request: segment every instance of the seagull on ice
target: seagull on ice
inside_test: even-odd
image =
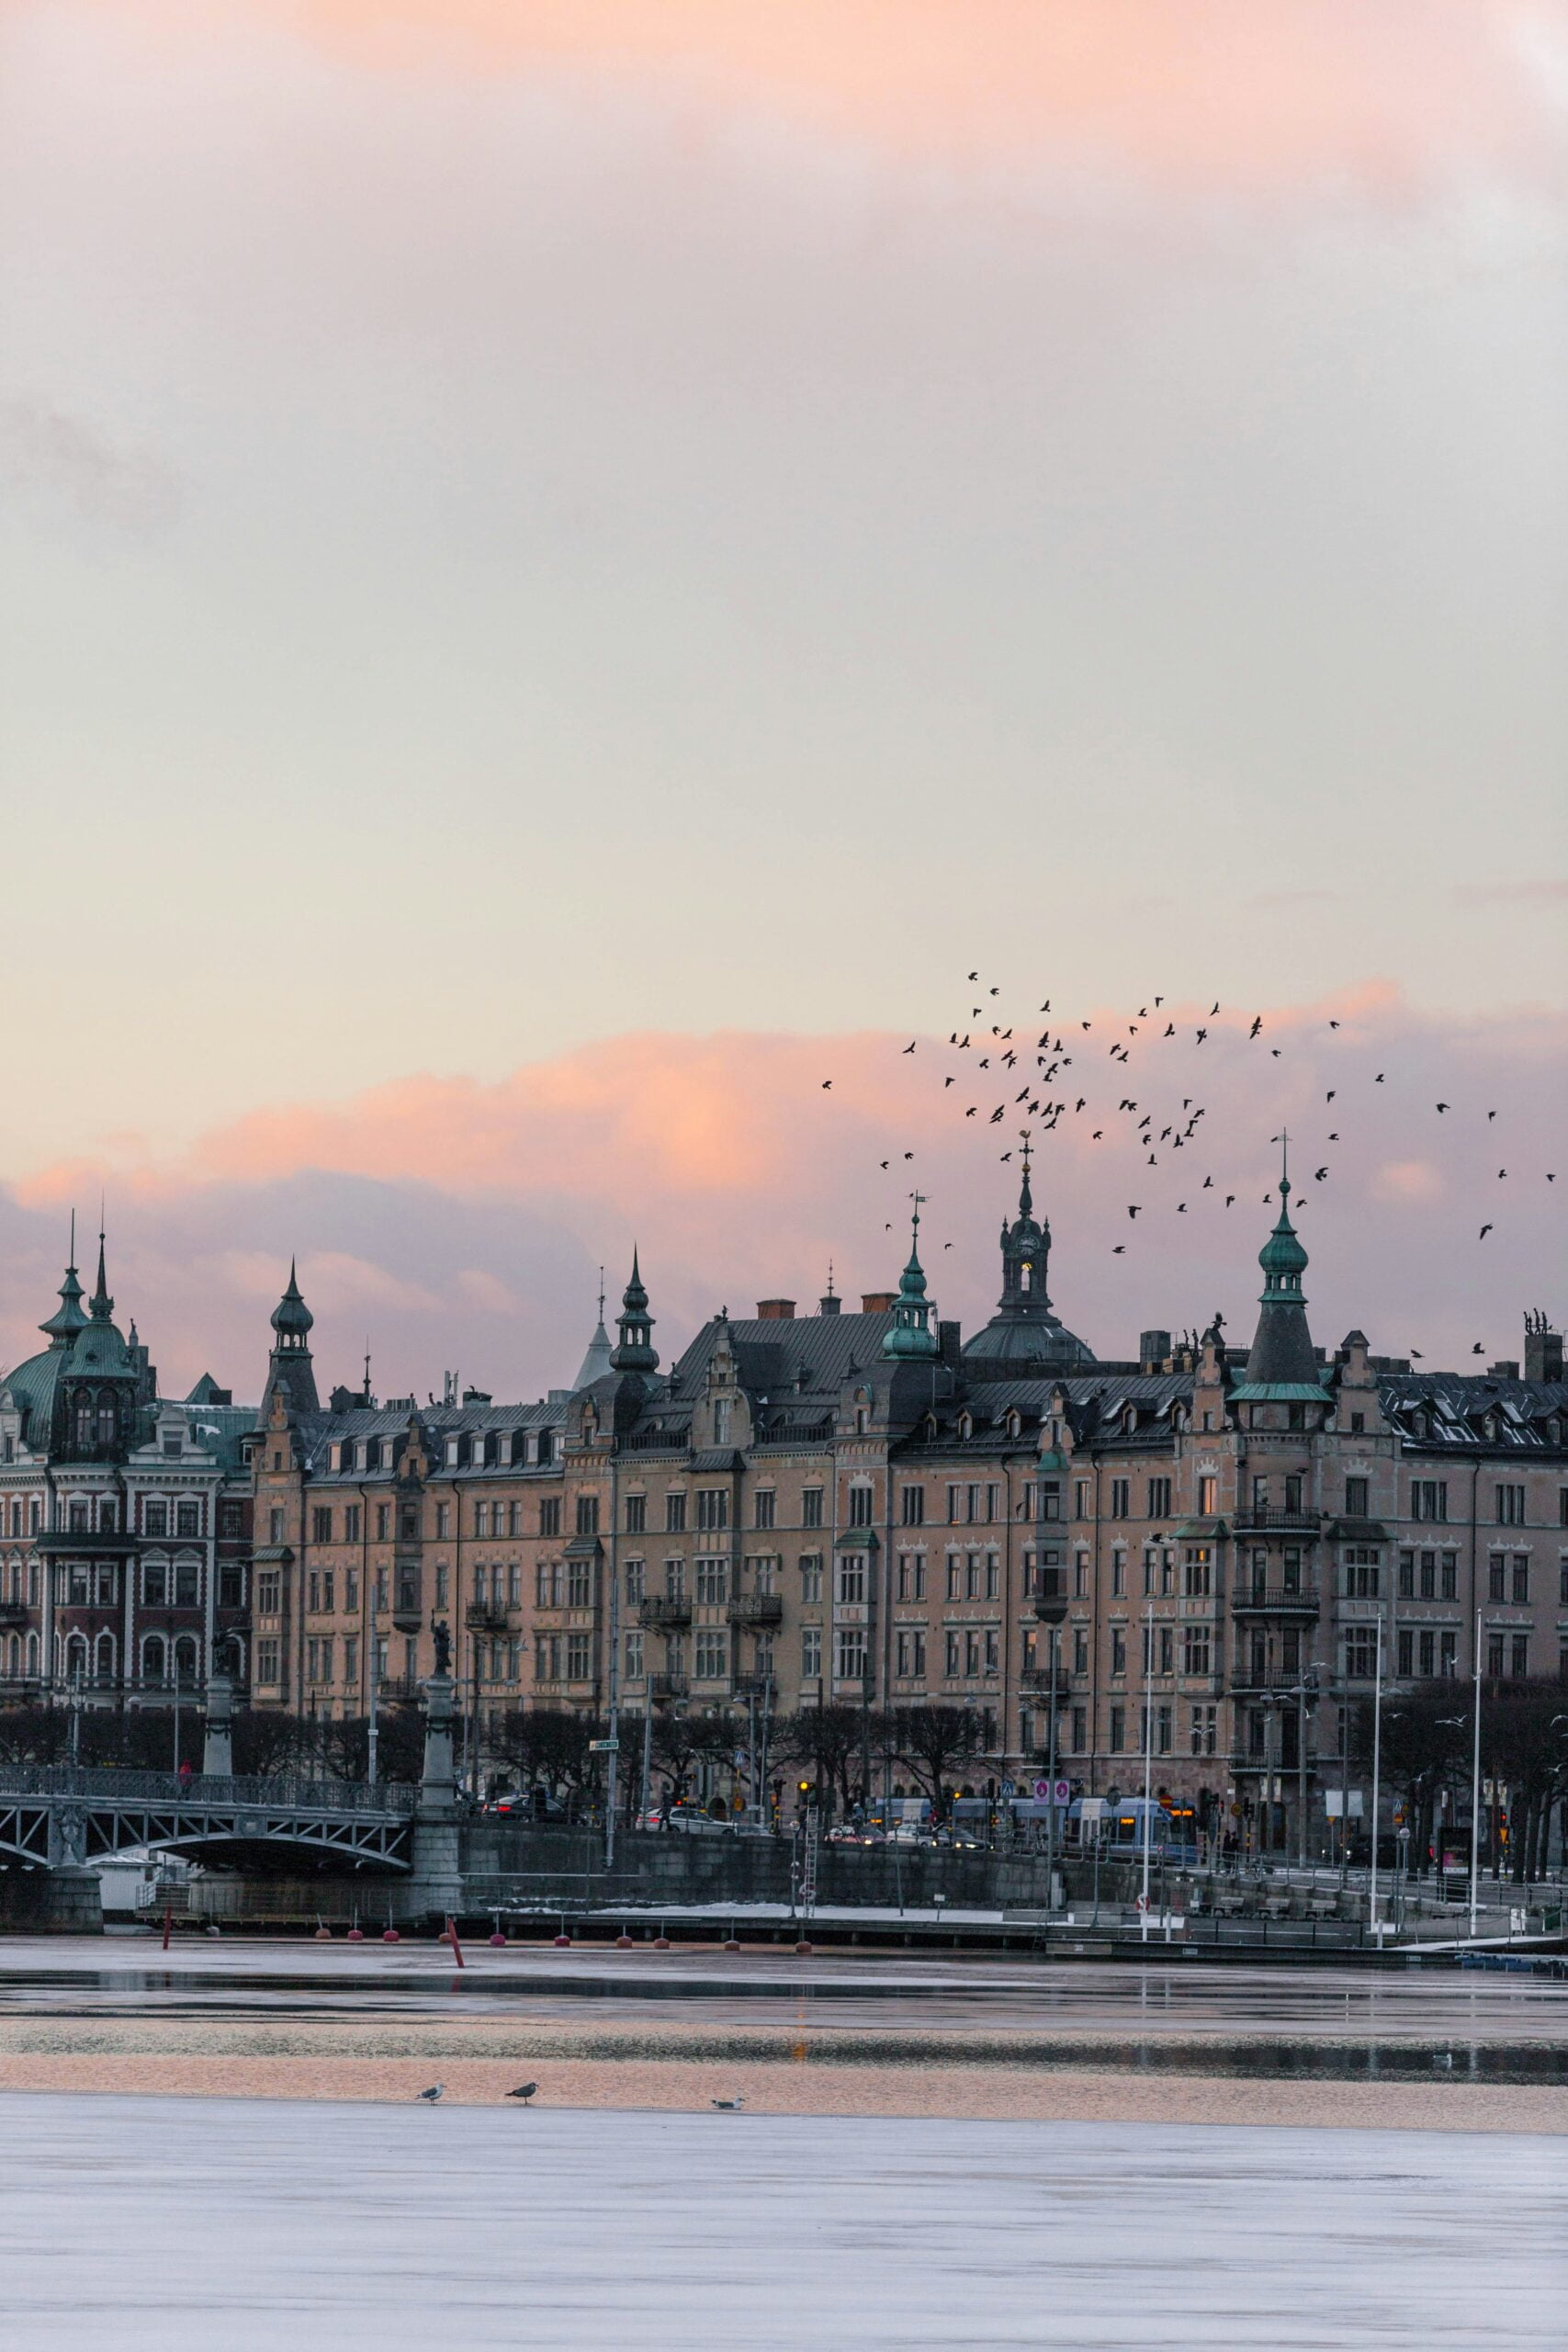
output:
[[[507,2092],[505,2096],[510,2098],[521,2100],[525,2104],[529,2103],[536,2093],[538,2088],[536,2082],[531,2082]]]
[[[743,2108],[745,2103],[744,2095],[738,2095],[731,2098],[714,2098],[709,2103],[715,2109],[722,2111],[736,2111]]]
[[[421,2091],[417,2096],[422,2101],[434,2105],[439,2102],[444,2095],[445,2086],[443,2082],[439,2082]]]

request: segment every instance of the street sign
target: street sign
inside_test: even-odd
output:
[[[1010,1779],[1003,1779],[999,1785],[999,1793],[1002,1799],[1011,1799],[1016,1793],[1014,1781]]]
[[[591,1741],[589,1745],[590,1752],[617,1753],[620,1746],[618,1739],[606,1738]]]
[[[1036,1799],[1044,1800],[1050,1796],[1051,1791],[1049,1781],[1040,1777],[1033,1781],[1033,1793]]]
[[[1071,1798],[1071,1781],[1065,1778],[1060,1778],[1055,1781],[1053,1793],[1057,1805],[1068,1804]]]

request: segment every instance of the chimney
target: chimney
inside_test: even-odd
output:
[[[1551,1327],[1544,1313],[1535,1313],[1526,1317],[1525,1378],[1535,1381],[1560,1382],[1563,1379],[1563,1335]]]
[[[819,1299],[819,1314],[823,1316],[836,1316],[841,1312],[842,1301],[837,1295],[830,1292]]]
[[[886,1313],[892,1311],[896,1294],[882,1292],[862,1294],[861,1312],[867,1314]]]
[[[795,1301],[789,1299],[775,1298],[758,1301],[756,1312],[759,1320],[794,1320],[795,1310]]]
[[[1141,1368],[1145,1372],[1157,1370],[1171,1355],[1171,1334],[1168,1329],[1146,1329],[1139,1335],[1139,1358]]]
[[[1500,1360],[1488,1367],[1488,1374],[1491,1378],[1516,1381],[1519,1378],[1519,1365],[1517,1360]]]

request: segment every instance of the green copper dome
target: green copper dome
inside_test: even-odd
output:
[[[1300,1296],[1302,1275],[1309,1261],[1307,1253],[1295,1232],[1289,1215],[1290,1183],[1286,1175],[1280,1181],[1281,1207],[1278,1221],[1258,1261],[1267,1278],[1263,1301],[1282,1295]]]
[[[898,1361],[931,1359],[938,1355],[938,1340],[930,1328],[931,1306],[926,1295],[927,1281],[918,1256],[919,1201],[918,1197],[912,1221],[911,1253],[900,1279],[899,1290],[892,1310],[893,1322],[883,1341],[883,1357]]]

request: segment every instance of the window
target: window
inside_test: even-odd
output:
[[[258,1640],[255,1645],[256,1676],[259,1686],[276,1686],[279,1679],[279,1644],[276,1638],[265,1637]],[[157,1644],[158,1657],[157,1679],[162,1679],[162,1645]],[[144,1674],[149,1672],[147,1654],[155,1645],[149,1644],[144,1654]]]
[[[476,1501],[474,1508],[474,1535],[479,1538],[485,1538],[490,1533],[490,1507],[488,1501]]]
[[[1211,1672],[1211,1639],[1209,1627],[1188,1625],[1182,1631],[1182,1669],[1185,1674],[1202,1676]]]
[[[799,1564],[802,1589],[801,1597],[803,1604],[820,1604],[822,1597],[822,1556],[819,1553],[800,1555]]]
[[[925,1561],[923,1554],[900,1554],[897,1562],[897,1599],[904,1602],[923,1600],[925,1594]]]
[[[582,1536],[597,1534],[599,1527],[599,1497],[595,1494],[579,1494],[576,1498],[575,1510],[576,1534]]]
[[[871,1526],[873,1520],[874,1492],[869,1484],[858,1483],[851,1486],[848,1495],[848,1524],[852,1527]]]
[[[1208,1597],[1212,1589],[1212,1555],[1208,1544],[1189,1548],[1185,1553],[1183,1566],[1183,1593],[1188,1598]]]
[[[665,1494],[665,1532],[678,1532],[685,1531],[687,1497],[683,1490],[670,1490]]]
[[[960,1674],[962,1668],[962,1636],[956,1629],[949,1628],[945,1632],[944,1669],[947,1679],[954,1679]]]
[[[772,1530],[775,1524],[776,1494],[773,1488],[760,1488],[755,1493],[753,1499],[754,1517],[753,1523],[758,1530]]]
[[[1376,1675],[1377,1639],[1376,1629],[1357,1627],[1348,1630],[1345,1641],[1345,1672],[1347,1679],[1354,1680],[1373,1680]]]
[[[1073,1589],[1075,1597],[1083,1598],[1087,1596],[1089,1586],[1089,1555],[1087,1552],[1078,1551],[1074,1556],[1074,1582]]]
[[[926,1637],[922,1628],[898,1628],[896,1638],[896,1673],[902,1679],[923,1679],[926,1671]]]
[[[435,1506],[435,1534],[438,1539],[447,1539],[450,1533],[450,1505],[445,1501],[438,1501]],[[558,1501],[556,1507],[558,1515]]]
[[[143,1604],[150,1607],[164,1607],[168,1601],[168,1567],[165,1562],[150,1559],[144,1562],[142,1571]]]
[[[169,1532],[168,1507],[165,1501],[149,1498],[143,1504],[143,1529],[148,1537],[165,1538]]]
[[[1378,1598],[1380,1591],[1380,1555],[1374,1548],[1352,1545],[1344,1552],[1344,1591],[1348,1598]]]
[[[839,1562],[837,1569],[837,1600],[841,1605],[862,1605],[865,1599],[866,1570],[863,1558],[856,1555],[848,1555]]]
[[[1512,1564],[1511,1596],[1513,1603],[1517,1605],[1527,1605],[1529,1599],[1529,1563],[1528,1555],[1515,1555]]]
[[[183,1499],[177,1502],[175,1510],[176,1533],[179,1537],[188,1539],[199,1537],[201,1532],[201,1507],[197,1499]]]
[[[694,1674],[698,1679],[712,1679],[725,1677],[728,1671],[728,1637],[725,1632],[711,1629],[697,1632],[694,1637]]]
[[[1525,1521],[1525,1487],[1521,1484],[1498,1484],[1495,1489],[1496,1523],[1500,1525],[1522,1525]]]
[[[1451,1631],[1442,1631],[1439,1635],[1439,1652],[1438,1673],[1442,1679],[1454,1679],[1457,1674],[1457,1634]]]
[[[361,1506],[355,1504],[344,1507],[344,1541],[349,1542],[358,1542],[361,1538]]]
[[[1075,1520],[1082,1521],[1089,1516],[1089,1480],[1080,1478],[1075,1480],[1073,1487],[1074,1497],[1073,1513]]]
[[[1430,1600],[1436,1598],[1437,1557],[1435,1552],[1424,1550],[1419,1554],[1419,1595],[1424,1600]]]
[[[900,1490],[900,1523],[907,1527],[923,1525],[925,1517],[925,1494],[923,1487],[907,1486]]]
[[[1109,1736],[1108,1742],[1111,1752],[1120,1754],[1125,1751],[1125,1708],[1122,1705],[1112,1705],[1109,1711]]]
[[[695,1598],[699,1603],[716,1604],[725,1602],[728,1596],[728,1561],[724,1558],[699,1558],[695,1564]]]
[[[1495,1602],[1504,1602],[1506,1597],[1506,1555],[1491,1555],[1488,1564],[1488,1599]]]
[[[1167,1476],[1149,1478],[1147,1485],[1147,1504],[1146,1516],[1152,1521],[1167,1519],[1171,1515],[1171,1480]]]
[[[435,1603],[436,1609],[445,1609],[449,1603],[449,1568],[446,1563],[437,1563],[434,1570]],[[377,1606],[383,1609],[386,1605],[386,1578],[384,1567],[377,1570]]]
[[[560,1532],[561,1520],[561,1502],[558,1497],[542,1498],[539,1506],[538,1532],[541,1538],[558,1538]]]
[[[1413,1552],[1402,1551],[1399,1556],[1398,1572],[1398,1592],[1401,1599],[1413,1599],[1415,1592],[1415,1555]]]
[[[626,1634],[624,1640],[624,1672],[629,1679],[640,1679],[644,1673],[644,1639],[640,1631]]]
[[[1211,1474],[1204,1474],[1198,1478],[1198,1515],[1206,1518],[1215,1516],[1217,1498],[1217,1477]]]
[[[1123,1478],[1111,1478],[1110,1492],[1110,1516],[1114,1520],[1126,1519],[1130,1514],[1130,1480]]]
[[[574,1559],[568,1564],[567,1585],[567,1606],[574,1608],[586,1608],[592,1605],[592,1565],[589,1560]]]
[[[837,1679],[846,1680],[863,1680],[866,1668],[866,1649],[864,1630],[857,1626],[838,1628],[835,1647],[835,1675]]]
[[[313,1542],[322,1544],[332,1544],[333,1538],[333,1509],[329,1506],[315,1506],[311,1514],[311,1533]]]
[[[1514,1679],[1525,1679],[1529,1674],[1529,1634],[1519,1633],[1510,1636],[1510,1673]]]
[[[238,1609],[244,1605],[244,1569],[239,1563],[225,1562],[220,1565],[218,1599],[220,1607],[226,1609]]]
[[[1127,1668],[1125,1627],[1117,1624],[1111,1630],[1111,1672],[1113,1677],[1125,1675]]]
[[[1399,1631],[1397,1637],[1397,1672],[1401,1678],[1413,1677],[1415,1669],[1415,1635],[1412,1629],[1406,1628]]]
[[[570,1633],[566,1638],[566,1676],[569,1680],[581,1681],[590,1679],[592,1672],[592,1635],[586,1632]]]
[[[1113,1597],[1123,1597],[1126,1589],[1126,1553],[1118,1548],[1111,1555],[1111,1592]]]
[[[801,1670],[803,1679],[813,1679],[819,1678],[821,1671],[821,1629],[817,1626],[802,1627],[801,1639]]]
[[[1213,1756],[1215,1749],[1217,1708],[1211,1704],[1191,1707],[1190,1731],[1190,1753],[1194,1756]]]
[[[823,1523],[823,1489],[818,1487],[807,1487],[802,1492],[802,1525],[806,1528],[820,1528]]]
[[[640,1558],[628,1560],[626,1565],[626,1596],[628,1606],[637,1606],[645,1597],[646,1586],[646,1562]]]
[[[1411,1517],[1417,1521],[1446,1521],[1449,1517],[1447,1481],[1425,1479],[1413,1481],[1411,1491]]]

